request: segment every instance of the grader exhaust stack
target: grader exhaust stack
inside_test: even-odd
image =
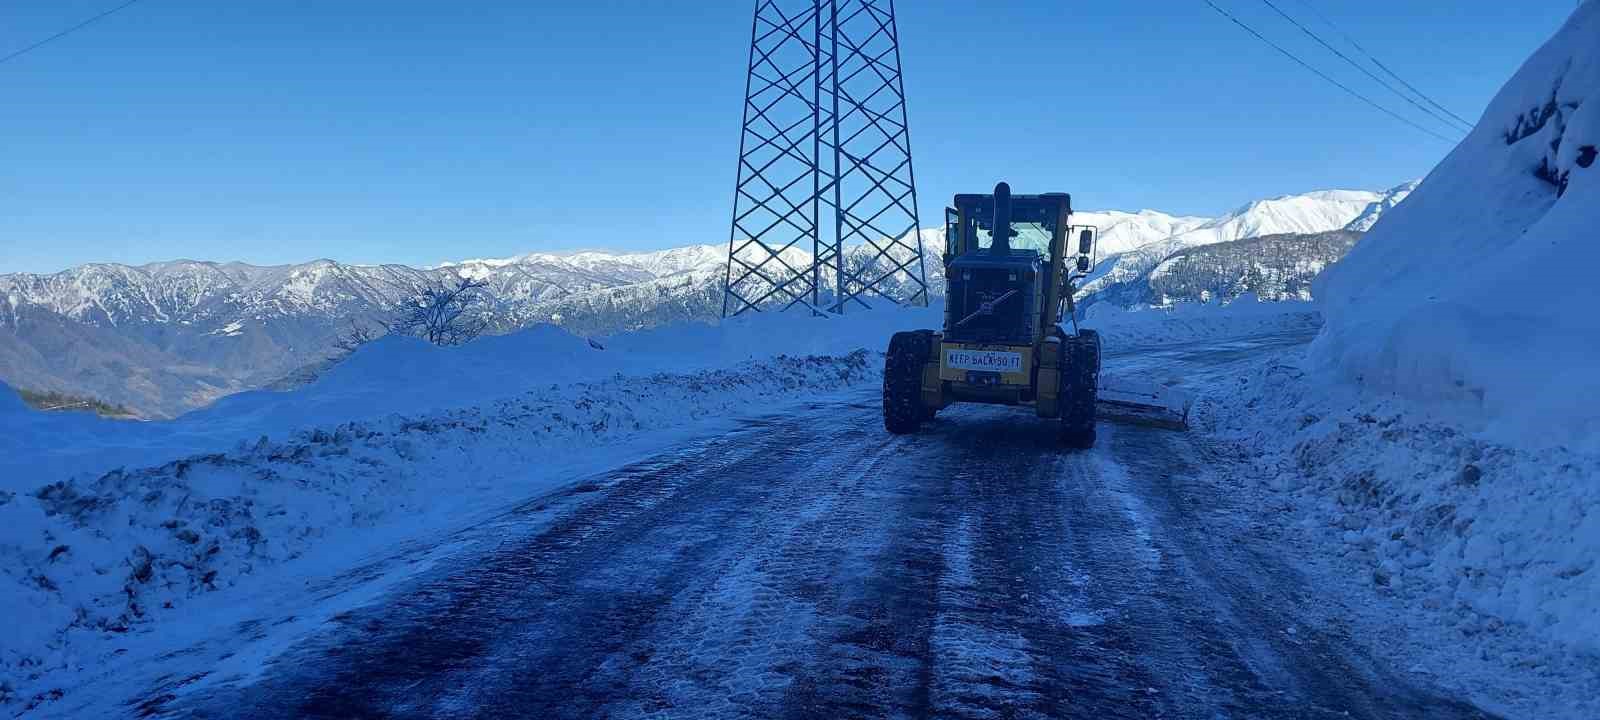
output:
[[[958,401],[1032,407],[1038,417],[1057,420],[1061,443],[1085,449],[1094,444],[1096,419],[1186,429],[1190,402],[1171,388],[1101,376],[1102,341],[1094,329],[1080,328],[1074,316],[1073,290],[1092,267],[1093,234],[1079,234],[1076,251],[1069,245],[1071,202],[1068,194],[1012,195],[1006,182],[997,184],[992,194],[958,194],[947,214],[945,272],[947,286],[944,329],[896,333],[886,355],[883,394],[884,423],[891,433],[911,433],[943,408]]]
[[[1001,182],[994,189],[993,214],[991,223],[993,242],[989,253],[998,256],[1005,256],[1010,254],[1010,236],[1011,204],[1010,189],[1007,183]]]

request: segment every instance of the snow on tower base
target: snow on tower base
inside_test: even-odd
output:
[[[1564,444],[1577,449],[1600,449],[1600,378],[1594,371],[1595,351],[1600,348],[1600,285],[1595,276],[1600,260],[1600,168],[1593,165],[1600,138],[1600,1],[1587,0],[1499,92],[1476,127],[1401,205],[1383,216],[1358,248],[1320,279],[1313,293],[1324,302],[1326,329],[1313,348],[1313,360],[1361,386],[1455,408],[1484,423],[1490,436],[1510,443]]]

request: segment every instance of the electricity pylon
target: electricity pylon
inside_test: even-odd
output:
[[[918,211],[893,0],[757,0],[754,15],[722,317],[773,307],[804,306],[817,313],[842,313],[851,302],[866,308],[869,296],[901,303],[927,304],[928,294],[918,226]]]

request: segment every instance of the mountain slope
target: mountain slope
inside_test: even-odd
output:
[[[1150,210],[1142,210],[1137,213],[1129,213],[1114,211],[1098,212],[1090,211],[1073,213],[1071,222],[1075,224],[1096,226],[1098,230],[1097,250],[1102,257],[1123,253],[1175,236],[1185,234],[1203,226],[1212,220],[1202,217],[1174,216]]]
[[[1123,253],[1104,256],[1089,280],[1081,288],[1079,301],[1086,306],[1104,302],[1127,306],[1148,302],[1148,275],[1163,261],[1186,249],[1268,235],[1295,235],[1314,234],[1346,229],[1358,231],[1404,200],[1416,184],[1407,183],[1383,192],[1335,190],[1319,191],[1252,202],[1225,215],[1164,239],[1145,244]]]
[[[1321,233],[1268,235],[1187,248],[1174,253],[1143,275],[1145,294],[1133,302],[1161,306],[1182,302],[1229,302],[1246,294],[1271,301],[1312,299],[1312,280],[1326,268],[1341,260],[1361,238],[1363,234],[1349,229]]]
[[[1267,235],[1316,233],[1345,228],[1359,218],[1381,212],[1378,208],[1396,203],[1404,197],[1405,186],[1386,192],[1328,190],[1255,201],[1187,232],[1175,235],[1168,241],[1177,247],[1189,247]]]
[[[49,275],[19,273],[0,276],[0,379],[43,391],[84,392],[158,417],[170,416],[239,390],[261,386],[331,355],[334,340],[353,322],[370,322],[429,285],[464,275],[485,280],[497,329],[507,330],[552,320],[550,304],[708,266],[706,247],[612,256],[593,252],[571,256],[532,255],[509,261],[473,261],[429,270],[398,265],[360,266],[320,260],[298,265],[265,267],[236,263],[178,261],[137,266],[92,264]]]

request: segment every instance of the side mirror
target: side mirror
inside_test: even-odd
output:
[[[1090,267],[1089,257],[1085,255],[1079,255],[1077,259],[1077,265],[1076,263],[1077,272],[1082,273],[1086,273],[1089,271]]]
[[[1093,248],[1093,232],[1087,229],[1083,229],[1079,235],[1078,255],[1088,255],[1092,254]]]

